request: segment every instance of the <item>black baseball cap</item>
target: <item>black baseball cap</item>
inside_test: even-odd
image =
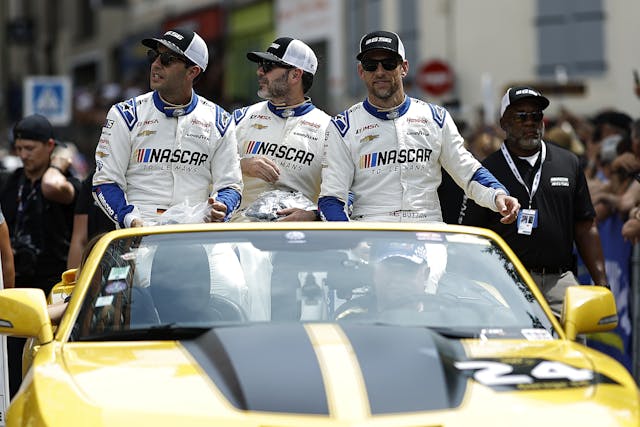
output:
[[[360,61],[365,53],[371,50],[378,49],[382,49],[391,51],[395,53],[403,60],[405,60],[405,50],[402,42],[396,33],[388,31],[374,31],[363,36],[360,42],[360,50],[356,58]]]
[[[533,88],[528,86],[516,86],[508,89],[503,97],[501,102],[500,117],[502,117],[507,108],[513,103],[523,99],[531,99],[537,102],[541,110],[546,109],[550,103],[548,99],[541,94],[540,92]]]
[[[18,139],[36,140],[37,141],[47,142],[49,139],[53,139],[58,146],[66,147],[65,143],[56,139],[54,135],[53,128],[48,119],[44,116],[37,114],[32,114],[34,115],[27,116],[22,119],[14,126],[13,133],[14,142]]]
[[[207,67],[209,58],[208,49],[206,44],[202,38],[192,30],[179,28],[166,31],[162,37],[158,38],[149,38],[141,40],[143,45],[153,49],[157,49],[158,43],[162,44],[169,49],[185,57],[198,66],[204,71]]]

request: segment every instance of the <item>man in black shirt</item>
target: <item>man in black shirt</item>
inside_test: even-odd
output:
[[[596,285],[606,286],[605,266],[593,208],[585,177],[577,156],[567,150],[542,140],[544,130],[543,111],[549,104],[549,100],[531,87],[514,87],[509,89],[502,99],[500,124],[507,136],[500,150],[486,158],[483,164],[523,205],[516,222],[512,224],[501,224],[499,216],[468,201],[463,223],[489,228],[500,234],[511,247],[535,280],[556,315],[560,315],[566,287],[579,284],[575,277],[574,242]]]
[[[13,132],[16,151],[24,166],[18,169],[10,175],[0,193],[0,202],[9,230],[14,255],[15,273],[15,287],[30,287],[42,289],[47,295],[65,269],[71,231],[74,205],[80,186],[80,182],[69,174],[70,159],[53,154],[55,145],[64,145],[54,139],[52,126],[44,116],[31,114],[17,123]],[[11,397],[15,394],[21,381],[21,356],[24,339],[10,337],[8,341],[8,348]]]

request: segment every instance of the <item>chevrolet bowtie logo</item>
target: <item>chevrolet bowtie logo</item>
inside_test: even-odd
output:
[[[96,151],[95,155],[98,157],[102,158],[110,156],[108,155],[110,154],[100,151]]]
[[[266,128],[268,127],[265,125],[264,125],[257,123],[255,123],[250,126],[252,127],[260,130]]]
[[[360,140],[361,144],[363,142],[369,142],[373,140],[378,138],[380,136],[376,134],[377,135],[368,135],[364,137]]]
[[[153,135],[157,133],[157,131],[148,130],[144,130],[144,131],[139,132],[137,136],[140,137],[144,137]]]

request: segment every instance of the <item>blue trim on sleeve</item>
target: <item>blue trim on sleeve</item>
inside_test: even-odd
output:
[[[485,187],[489,187],[495,189],[500,189],[504,191],[508,195],[510,194],[504,185],[501,184],[489,170],[484,167],[480,167],[473,175],[471,180],[477,182]]]
[[[330,196],[327,196],[319,198],[318,203],[318,207],[324,218],[328,221],[348,221],[348,218],[344,211],[344,203],[339,200],[338,198]]]
[[[239,207],[241,200],[241,193],[234,189],[230,188],[223,188],[217,192],[216,200],[221,202],[226,205],[227,211],[223,221],[228,221],[232,213]]]
[[[127,214],[133,211],[134,207],[135,206],[127,204],[123,190],[116,184],[111,183],[109,184],[103,184],[92,187],[94,198],[98,203],[104,212],[116,223],[122,228],[125,228],[124,219]]]

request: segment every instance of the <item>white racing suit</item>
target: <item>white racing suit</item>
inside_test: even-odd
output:
[[[379,111],[366,100],[353,106],[333,119],[334,126],[330,126],[326,143],[326,166],[323,170],[319,207],[326,220],[349,220],[345,208],[351,190],[354,198],[351,219],[364,221],[411,222],[443,221],[437,190],[441,182],[441,168],[445,169],[466,194],[480,205],[496,211],[495,197],[499,192],[508,194],[505,188],[473,156],[464,146],[463,140],[446,109],[407,96],[404,101],[397,109]]]
[[[316,107],[308,100],[297,107],[278,107],[267,101],[261,102],[234,111],[235,131],[239,158],[249,158],[258,156],[267,157],[276,163],[280,171],[278,181],[273,184],[258,178],[243,175],[244,188],[242,197],[241,210],[252,204],[260,195],[273,190],[280,190],[300,192],[315,205],[319,194],[323,159],[325,134],[331,120],[330,116]],[[241,219],[240,211],[232,220]]]
[[[233,112],[238,153],[241,158],[261,156],[268,158],[276,163],[280,171],[278,181],[273,184],[258,178],[243,175],[244,186],[241,206],[231,221],[249,221],[244,215],[246,208],[267,192],[278,190],[299,192],[315,205],[320,191],[321,172],[324,154],[324,143],[327,129],[330,125],[331,116],[315,107],[308,98],[303,104],[293,107],[278,107],[267,101],[260,102]],[[271,318],[271,277],[273,268],[272,259],[265,258],[263,254],[250,245],[246,246],[240,245],[239,252],[250,296],[250,313],[253,320],[265,320]],[[282,291],[286,295],[290,290],[295,299],[295,290],[286,289]],[[276,306],[283,304],[276,301]]]
[[[240,203],[242,182],[231,117],[224,109],[192,92],[191,104],[183,108],[167,105],[155,91],[113,105],[108,113],[96,151],[96,170],[93,180],[94,197],[108,216],[121,227],[129,227],[133,219],[142,219],[145,225],[152,225],[163,211],[184,202],[194,205],[206,201],[210,195],[227,206],[226,220]],[[214,293],[231,297],[241,304],[246,293],[244,280],[241,276],[227,281],[218,268],[211,276],[211,286]],[[136,286],[154,286],[149,282],[151,265],[155,250],[139,251],[136,273]],[[207,250],[211,266],[230,265],[228,259],[237,259],[232,248],[211,246]]]
[[[191,104],[183,108],[175,108],[164,103],[155,90],[112,106],[108,113],[96,151],[96,170],[93,180],[94,196],[107,215],[121,227],[128,227],[133,219],[152,220],[165,210],[184,201],[193,204],[203,202],[211,195],[227,206],[227,218],[239,204],[242,188],[242,181],[231,117],[224,109],[193,92]]]

